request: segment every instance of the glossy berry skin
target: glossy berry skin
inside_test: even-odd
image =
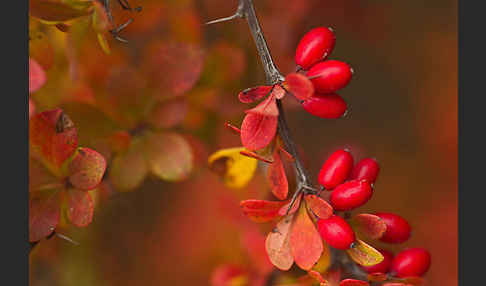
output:
[[[334,60],[325,60],[327,61],[320,62],[311,67],[311,68],[306,74],[313,84],[315,89],[319,93],[332,93],[338,90],[344,88],[348,84],[351,79],[352,75],[352,71],[350,66],[346,63],[340,61]]]
[[[389,270],[393,259],[393,253],[389,251],[382,249],[378,250],[383,256],[384,257],[383,261],[375,265],[371,266],[360,266],[368,273],[378,273],[376,272],[383,273],[388,273]]]
[[[343,211],[351,210],[363,205],[372,197],[373,190],[369,181],[365,180],[352,180],[339,185],[332,191],[330,198],[330,202],[334,210]]]
[[[331,154],[331,155],[324,163],[319,173],[318,178],[318,182],[325,188],[329,190],[334,188],[343,182],[348,176],[352,168],[353,164],[353,160],[352,156],[348,151],[340,149]]]
[[[430,266],[431,260],[430,253],[426,250],[422,248],[410,248],[404,250],[400,252],[393,258],[390,269],[394,274],[395,276],[400,277],[422,276],[427,272]]]
[[[346,221],[341,217],[333,214],[330,218],[326,219],[322,219],[318,221],[317,226],[320,234],[323,240],[325,241],[331,246],[337,249],[345,250],[350,248],[352,244],[355,240],[355,235],[352,229]]]
[[[307,100],[303,101],[302,105],[305,110],[311,114],[318,117],[322,118],[333,119],[342,117],[345,113],[347,109],[347,104],[342,97],[334,93],[325,95],[323,94],[315,94]]]
[[[380,168],[378,164],[375,159],[371,158],[365,158],[358,162],[354,168],[353,169],[351,173],[350,179],[355,179],[360,180],[365,179],[369,181],[370,183],[374,183],[376,180],[379,173]]]
[[[304,35],[301,39],[297,47],[295,57],[295,63],[305,70],[309,69],[312,65],[320,61],[325,59],[332,51],[334,47],[335,43],[335,35],[329,28],[325,27],[318,27],[311,30]]]
[[[405,219],[398,215],[391,213],[374,213],[382,219],[383,219],[387,227],[387,228],[384,234],[380,239],[381,241],[389,243],[400,243],[404,242],[409,239],[411,232],[411,227]]]

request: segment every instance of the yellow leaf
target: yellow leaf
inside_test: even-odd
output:
[[[357,239],[354,246],[350,249],[346,250],[349,256],[357,263],[363,266],[372,266],[382,262],[384,258],[382,254],[378,251],[372,247],[361,240]]]
[[[109,45],[105,37],[102,33],[97,33],[97,35],[98,41],[103,50],[106,54],[110,54],[111,52]]]
[[[330,250],[328,245],[323,240],[323,251],[321,256],[317,262],[313,267],[312,270],[316,271],[320,273],[324,273],[328,270],[331,265],[331,255]]]
[[[246,150],[244,147],[237,147],[233,148],[223,149],[214,153],[208,158],[209,168],[222,177],[226,185],[231,188],[241,188],[247,185],[247,184],[252,178],[257,166],[257,160],[240,154],[240,152]]]

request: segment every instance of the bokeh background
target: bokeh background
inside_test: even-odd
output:
[[[261,170],[246,188],[239,190],[228,189],[206,166],[207,156],[220,148],[239,146],[239,138],[222,127],[225,121],[240,125],[246,106],[238,102],[237,93],[243,89],[264,83],[264,75],[246,22],[242,20],[208,26],[201,25],[206,21],[232,14],[238,1],[208,0],[143,0],[129,3],[143,6],[142,12],[135,14],[124,13],[113,4],[115,21],[121,23],[131,16],[135,21],[121,33],[131,42],[125,44],[109,39],[112,55],[106,55],[101,50],[93,33],[77,39],[79,61],[74,65],[68,60],[75,58],[66,42],[66,34],[56,29],[31,23],[32,27],[42,30],[53,47],[54,65],[47,71],[48,81],[45,87],[31,97],[38,112],[62,105],[76,123],[82,146],[95,146],[97,137],[102,136],[107,119],[95,112],[87,113],[66,100],[74,93],[91,93],[110,92],[137,97],[144,78],[138,74],[148,47],[157,41],[175,41],[194,44],[204,50],[202,75],[192,89],[184,95],[183,117],[174,129],[188,137],[195,150],[195,168],[190,177],[183,182],[169,183],[150,177],[135,191],[122,193],[113,190],[97,201],[93,223],[85,228],[66,227],[62,233],[81,243],[77,247],[57,238],[41,242],[30,256],[30,285],[209,285],[210,274],[218,266],[225,263],[244,264],[249,262],[248,253],[242,246],[242,225],[251,228],[239,212],[238,200],[267,197],[268,189]],[[405,246],[422,246],[432,251],[432,266],[426,277],[426,286],[457,286],[457,1],[441,0],[384,1],[380,0],[255,0],[256,9],[275,62],[283,74],[294,71],[293,54],[299,38],[311,28],[321,25],[333,27],[338,39],[331,58],[347,61],[354,67],[355,75],[349,86],[340,92],[350,107],[347,117],[337,120],[323,120],[308,114],[290,99],[284,101],[292,134],[311,172],[316,176],[323,159],[337,148],[349,147],[356,159],[375,157],[382,167],[373,197],[362,211],[393,211],[407,218],[413,227],[413,237],[404,245],[390,247],[379,243],[372,244],[397,251]],[[76,69],[88,75],[76,77]],[[102,79],[110,77],[105,87]]]

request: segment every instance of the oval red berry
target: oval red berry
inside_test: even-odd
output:
[[[343,98],[337,94],[332,94],[323,95],[319,94],[315,94],[307,100],[303,101],[302,105],[305,110],[311,114],[318,117],[331,119],[338,118],[342,117],[345,113],[347,109],[347,104]]]
[[[428,270],[430,266],[431,260],[430,253],[426,250],[422,248],[410,248],[400,252],[393,258],[390,269],[396,276],[401,277],[421,276],[425,274]]]
[[[339,185],[333,190],[331,194],[330,199],[331,204],[335,210],[342,211],[352,210],[353,209],[363,205],[371,198],[373,191],[370,182],[366,180],[352,180]]]
[[[383,273],[388,273],[389,270],[393,259],[393,253],[387,250],[381,249],[379,251],[383,256],[384,257],[383,261],[375,265],[371,266],[360,266],[368,273],[378,273],[376,272]]]
[[[306,73],[307,77],[310,78],[313,84],[316,91],[320,93],[332,93],[338,90],[344,88],[348,84],[351,79],[352,75],[352,70],[350,66],[346,63],[340,61],[334,60],[328,60],[316,64]]]
[[[336,215],[334,215],[327,219],[322,219],[318,221],[317,226],[320,234],[323,240],[325,241],[331,246],[337,249],[343,249],[341,250],[349,249],[355,240],[355,235],[352,229],[349,225],[344,219]]]
[[[411,227],[405,219],[398,215],[391,213],[374,213],[384,221],[387,227],[386,231],[380,239],[381,241],[389,243],[400,243],[404,242],[409,239],[411,232]]]
[[[343,182],[348,176],[352,168],[353,164],[353,160],[352,156],[348,151],[340,149],[334,152],[324,163],[319,173],[318,178],[318,182],[325,188],[329,190],[334,188]]]
[[[311,30],[304,35],[301,39],[297,47],[295,56],[295,60],[296,64],[306,70],[319,61],[324,60],[332,51],[334,47],[335,43],[335,35],[329,28],[325,27],[318,27]]]
[[[355,179],[360,180],[365,179],[369,181],[370,183],[374,183],[376,181],[380,168],[378,164],[375,159],[371,158],[365,158],[358,162],[356,165],[353,169],[351,173],[350,179]]]

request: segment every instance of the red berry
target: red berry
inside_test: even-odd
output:
[[[376,273],[378,272],[382,273],[386,273],[389,271],[393,257],[393,253],[389,251],[382,249],[378,250],[383,256],[384,257],[383,261],[375,265],[371,266],[362,266],[363,269],[368,273]]]
[[[353,169],[351,173],[350,179],[355,179],[360,180],[365,179],[369,181],[370,183],[374,183],[375,182],[379,172],[380,168],[378,164],[375,159],[369,158],[365,158],[358,162],[354,168]]]
[[[295,60],[296,64],[306,70],[319,61],[325,59],[332,51],[334,47],[335,43],[335,36],[333,32],[328,28],[324,27],[318,27],[311,30],[304,35],[301,39],[297,47],[296,51]]]
[[[346,221],[341,217],[333,214],[330,218],[326,219],[322,219],[318,221],[317,226],[321,236],[323,240],[327,242],[331,246],[337,249],[343,249],[341,250],[349,249],[355,240],[355,235],[352,229]]]
[[[330,198],[330,202],[334,209],[340,211],[345,211],[353,209],[363,205],[372,197],[373,190],[369,181],[365,180],[352,180],[339,185],[332,191]]]
[[[391,271],[398,277],[402,277],[421,276],[425,274],[428,270],[430,266],[431,260],[430,253],[426,250],[422,248],[410,248],[400,252],[396,255],[392,261],[391,266]]]
[[[328,60],[316,64],[306,73],[307,77],[310,78],[313,84],[316,91],[320,93],[332,93],[340,89],[345,87],[349,82],[352,75],[352,71],[350,66],[346,63],[340,61],[334,60]]]
[[[384,220],[387,228],[384,234],[380,239],[381,241],[389,243],[400,243],[404,242],[409,239],[411,232],[411,227],[405,219],[398,215],[391,213],[374,213],[379,217]]]
[[[343,98],[337,94],[315,94],[311,97],[303,102],[302,105],[305,110],[311,114],[323,118],[338,118],[344,115],[347,109],[347,105]]]
[[[332,189],[343,182],[348,176],[350,172],[353,165],[353,160],[352,155],[348,151],[340,149],[334,152],[324,163],[319,173],[318,178],[318,182],[327,189]]]

